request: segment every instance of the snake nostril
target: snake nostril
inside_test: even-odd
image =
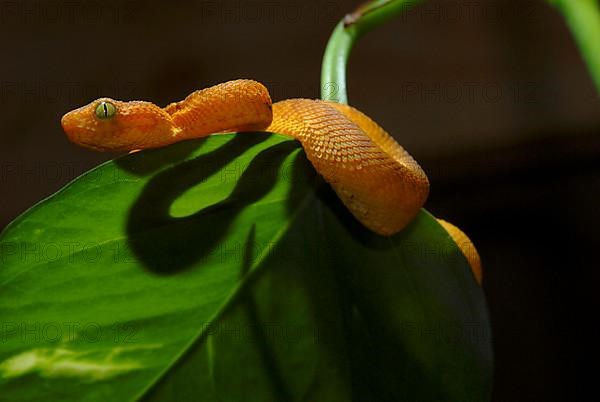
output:
[[[61,125],[64,131],[68,133],[72,127],[72,120],[69,112],[61,118]]]

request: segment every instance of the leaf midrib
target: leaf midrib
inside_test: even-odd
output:
[[[224,301],[222,305],[201,329],[172,361],[165,366],[165,369],[158,373],[156,377],[150,381],[148,386],[144,388],[130,400],[138,401],[151,390],[154,385],[161,381],[164,377],[205,335],[213,325],[214,323],[218,321],[236,299],[253,277],[259,274],[264,266],[263,261],[268,257],[275,247],[269,247],[264,249],[255,260],[246,274]],[[303,197],[297,208],[286,223],[276,234],[273,238],[276,245],[282,237],[287,233],[300,214],[315,195],[314,185],[317,183],[317,176],[312,181],[308,194]]]

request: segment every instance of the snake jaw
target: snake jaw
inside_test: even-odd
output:
[[[61,125],[69,140],[74,143],[85,147],[97,150],[101,150],[102,146],[100,144],[88,143],[87,138],[89,138],[91,133],[89,128],[93,121],[88,117],[85,108],[87,107],[82,107],[66,113],[61,119]]]

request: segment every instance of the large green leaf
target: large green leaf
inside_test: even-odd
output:
[[[489,399],[491,372],[490,336],[483,295],[473,278],[464,257],[433,217],[423,211],[409,228],[391,239],[375,236],[357,224],[310,166],[297,142],[286,137],[261,133],[220,135],[135,154],[102,165],[78,179],[13,222],[0,237],[0,400],[125,401],[141,398],[154,401],[411,401],[484,401]]]

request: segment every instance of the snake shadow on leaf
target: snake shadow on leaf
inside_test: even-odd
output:
[[[229,163],[250,148],[270,137],[268,133],[246,133],[240,135],[213,151],[160,172],[150,180],[130,210],[126,229],[129,246],[141,263],[151,271],[161,274],[173,274],[190,267],[196,262],[209,254],[219,246],[226,236],[234,219],[244,208],[258,201],[272,189],[277,180],[278,168],[286,157],[300,146],[294,141],[285,141],[265,149],[255,156],[242,174],[228,197],[214,204],[206,206],[194,214],[184,217],[171,217],[170,206],[186,191],[201,183],[222,169]]]

